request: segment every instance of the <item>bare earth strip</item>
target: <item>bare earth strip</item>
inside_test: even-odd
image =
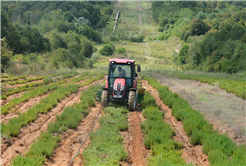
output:
[[[165,114],[164,121],[169,124],[170,124],[173,129],[175,130],[176,134],[177,135],[173,138],[176,140],[183,143],[184,148],[183,151],[182,157],[185,159],[186,163],[191,163],[197,165],[209,166],[209,163],[207,159],[207,155],[203,154],[202,151],[202,145],[192,146],[189,141],[189,137],[186,134],[183,128],[183,124],[181,121],[177,121],[174,116],[171,115],[171,109],[163,103],[161,99],[159,97],[158,91],[148,84],[147,81],[143,80],[143,85],[150,93],[156,99],[156,103],[160,106],[162,110],[165,110]]]
[[[132,147],[131,143],[133,143],[132,139],[131,141],[130,138],[130,134],[129,130],[125,130],[127,131],[121,131],[120,134],[122,135],[123,139],[123,145],[125,149],[125,150],[129,155],[129,156],[126,160],[122,161],[119,162],[119,164],[123,166],[127,166],[132,165],[132,160],[130,155],[131,153]],[[143,157],[144,155],[144,160],[143,160],[146,165],[147,159],[148,154],[149,156],[149,150],[148,150],[144,148],[145,151]],[[146,119],[143,117],[142,112],[137,112],[138,115],[140,120],[140,123],[144,122]],[[143,144],[143,141],[142,142]]]
[[[102,80],[98,81],[96,81],[89,85],[83,87],[78,90],[78,92],[69,96],[64,99],[55,107],[50,111],[49,110],[47,114],[39,114],[39,116],[35,121],[20,129],[20,133],[16,139],[16,137],[12,137],[9,139],[2,139],[1,137],[1,155],[2,153],[1,160],[1,165],[10,165],[10,159],[19,154],[20,153],[24,154],[31,145],[32,141],[39,137],[41,131],[47,131],[47,127],[49,123],[51,123],[55,121],[56,114],[61,114],[66,106],[70,105],[70,106],[74,104],[75,102],[79,102],[82,91],[86,89],[90,86],[100,81]]]
[[[62,140],[59,144],[59,146],[54,152],[52,156],[46,161],[45,166],[57,166],[57,165],[61,166],[65,166],[69,164],[73,157],[74,157],[80,146],[80,145],[89,132],[93,126],[97,117],[99,109],[100,109],[100,111],[98,119],[103,115],[102,109],[100,104],[97,104],[96,107],[92,107],[90,112],[88,116],[84,119],[81,122],[78,126],[76,130],[67,130],[66,132],[62,133]],[[70,165],[83,165],[82,161],[83,159],[82,153],[85,148],[89,145],[91,141],[89,137],[88,137],[82,146],[79,152],[79,155],[75,157],[74,162]],[[99,122],[97,121],[96,125],[93,131],[97,130],[100,126]]]
[[[214,129],[220,131],[218,132],[222,134],[226,134],[233,140],[239,144],[246,144],[246,130],[245,132],[246,124],[246,101],[238,97],[234,94],[228,93],[224,90],[221,89],[217,86],[207,84],[192,80],[185,80],[167,76],[165,76],[158,74],[153,74],[151,75],[161,83],[169,87],[171,91],[175,92],[183,98],[188,101],[193,108],[199,110],[203,114],[204,114],[206,119],[213,124]]]
[[[141,127],[140,126],[141,120],[137,111],[133,111],[135,112],[131,112],[128,118],[129,130],[129,135],[130,143],[129,150],[128,150],[130,154],[130,160],[132,164],[130,165],[135,166],[143,166],[146,164],[147,152],[147,151],[144,145],[144,139]]]

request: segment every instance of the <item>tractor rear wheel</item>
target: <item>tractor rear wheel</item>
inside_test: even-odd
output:
[[[101,103],[103,107],[107,107],[108,105],[108,91],[107,90],[103,90],[101,99]]]
[[[134,111],[136,107],[136,101],[137,103],[136,96],[136,92],[134,91],[130,91],[129,94],[128,103],[128,107],[130,111]]]

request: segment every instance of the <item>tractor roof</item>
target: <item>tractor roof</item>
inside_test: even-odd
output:
[[[133,63],[136,61],[126,58],[116,58],[114,59],[110,59],[109,62],[115,61],[113,62],[117,63],[125,63],[129,62]]]

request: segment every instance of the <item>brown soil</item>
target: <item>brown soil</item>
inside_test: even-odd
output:
[[[183,125],[181,121],[177,121],[174,116],[171,115],[171,109],[163,103],[161,99],[159,97],[158,91],[148,84],[147,81],[143,80],[142,82],[144,87],[145,87],[156,100],[156,102],[160,107],[161,105],[161,109],[165,111],[165,115],[164,120],[166,123],[170,124],[173,129],[175,130],[176,134],[176,136],[174,136],[174,139],[178,141],[183,143],[184,149],[183,147],[183,152],[182,157],[185,159],[186,163],[191,163],[197,165],[202,165],[206,166],[210,164],[209,163],[207,159],[207,155],[203,154],[202,151],[202,146],[200,145],[196,146],[192,146],[189,141],[189,137],[186,134],[183,128]]]
[[[192,80],[185,80],[154,73],[156,74],[150,74],[161,83],[169,87],[171,91],[175,92],[183,98],[188,101],[193,108],[199,110],[205,117],[210,123],[212,123],[215,130],[222,134],[226,134],[234,141],[238,144],[246,144],[246,129],[245,131],[246,121],[245,113],[246,105],[246,101],[238,97],[234,94],[228,93],[224,90],[220,89],[218,85],[211,85]]]
[[[7,101],[9,101],[15,98],[21,97],[23,94],[27,92],[28,91],[24,91],[11,95],[7,96]]]
[[[136,126],[132,127],[136,120],[140,127],[140,124],[140,123],[144,122],[146,119],[143,117],[142,112],[136,112],[135,110],[134,114],[138,113],[137,114],[138,116],[132,114],[132,116],[131,118],[135,118],[133,119],[131,119],[131,128],[132,131],[130,134],[130,129],[126,131],[121,131],[120,134],[122,135],[123,139],[123,145],[126,152],[128,152],[129,156],[126,160],[122,161],[119,162],[119,164],[123,166],[136,165],[148,165],[146,164],[147,160],[147,156],[149,156],[149,152],[151,151],[147,150],[143,144],[143,142],[144,138],[142,133],[141,128],[140,129]],[[134,153],[133,149],[136,151],[138,151],[138,149],[143,149],[139,151],[139,154],[135,154],[139,157],[136,159],[137,160],[131,158],[136,156],[134,156],[130,155]],[[137,134],[139,137],[137,137],[137,138],[141,140],[136,141],[138,143],[135,145],[132,144],[136,143],[133,141],[134,137],[135,139]],[[137,131],[136,136],[135,134],[133,138],[133,135],[131,134],[135,132],[135,128],[138,128]],[[130,122],[130,118],[130,117],[129,116],[127,121]],[[129,123],[129,127],[130,127],[130,123]],[[141,139],[140,138],[140,134],[141,135]],[[133,159],[134,160],[134,164],[133,161]]]
[[[64,165],[64,166],[69,164],[72,159],[75,155],[79,148],[82,142],[85,138],[93,126],[95,122],[96,118],[98,114],[98,110],[100,109],[100,111],[98,119],[103,115],[102,109],[100,104],[97,104],[96,107],[92,107],[90,112],[88,116],[84,119],[81,122],[78,126],[76,130],[67,130],[66,132],[62,133],[62,140],[59,144],[58,148],[54,151],[53,155],[46,161],[45,166],[50,165],[55,166],[59,165],[60,166]],[[91,141],[89,137],[87,137],[87,138],[83,144],[79,152],[79,155],[76,157],[71,165],[83,165],[82,161],[83,159],[82,153],[85,148],[89,145]],[[100,125],[98,121],[97,122],[94,129],[92,130],[94,131],[98,129]]]
[[[6,124],[10,121],[9,120],[15,117],[18,117],[19,115],[19,113],[24,113],[30,108],[37,104],[42,100],[40,99],[43,99],[47,97],[49,93],[46,94],[41,96],[38,96],[30,99],[27,101],[22,103],[15,106],[15,107],[9,110],[11,110],[10,112],[12,113],[10,113],[0,120],[4,123],[5,124]]]
[[[133,111],[135,112],[131,112],[128,118],[129,130],[129,142],[130,144],[128,149],[130,156],[129,161],[131,161],[131,165],[142,166],[144,166],[146,163],[147,155],[147,151],[143,143],[144,141],[144,139],[141,127],[140,126],[141,120],[137,111]]]
[[[19,154],[20,153],[24,154],[33,141],[34,140],[39,136],[41,131],[46,131],[47,129],[48,124],[54,122],[55,120],[56,114],[61,114],[65,107],[69,105],[73,105],[73,103],[78,102],[81,95],[82,91],[86,89],[93,84],[94,84],[103,80],[98,80],[89,85],[80,88],[77,93],[73,94],[68,97],[64,99],[55,107],[50,111],[46,114],[39,114],[38,118],[33,122],[30,123],[26,126],[21,128],[18,137],[12,137],[9,139],[1,139],[1,155],[2,153],[1,160],[1,165],[9,165],[10,163],[10,159]]]

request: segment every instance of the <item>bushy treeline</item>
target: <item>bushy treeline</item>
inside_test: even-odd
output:
[[[22,54],[27,55],[31,53],[43,53],[53,51],[62,52],[63,54],[59,54],[59,57],[53,56],[51,62],[58,60],[65,62],[67,67],[83,67],[85,57],[91,57],[93,48],[92,42],[102,42],[102,37],[98,29],[105,27],[106,24],[110,16],[113,12],[111,2],[72,2],[74,1],[66,2],[54,2],[50,1],[44,2],[32,1],[26,2],[22,2],[3,2],[1,5],[1,38],[6,37],[7,44],[14,54]],[[56,64],[53,64],[54,68],[58,68]],[[66,53],[66,58],[63,57]]]
[[[246,62],[246,20],[246,3],[244,2],[229,1],[223,2],[222,1],[216,2],[217,1],[211,2],[210,1],[204,2],[187,2],[153,2],[151,7],[154,19],[159,25],[159,31],[164,32],[157,38],[160,40],[165,40],[172,36],[178,37],[186,43],[181,49],[179,54],[174,57],[174,61],[178,62],[179,65],[184,65],[189,68],[193,68],[211,72],[215,71],[218,72],[223,72],[234,73],[242,70],[246,70],[245,64]]]

